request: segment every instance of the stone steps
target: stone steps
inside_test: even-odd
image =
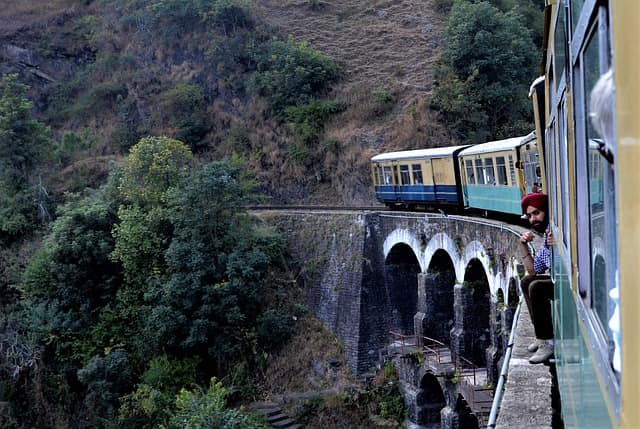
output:
[[[303,425],[299,424],[292,418],[283,412],[282,408],[277,403],[269,402],[255,402],[248,405],[247,410],[264,417],[272,428],[279,429],[302,429]]]

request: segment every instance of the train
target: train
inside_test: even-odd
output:
[[[458,212],[466,210],[476,212],[521,215],[520,201],[527,192],[540,189],[542,184],[538,159],[539,154],[535,132],[524,136],[477,144],[384,153],[371,158],[371,173],[376,199],[391,208],[422,209],[437,208],[442,210],[449,209]]]
[[[554,235],[551,275],[555,287],[552,308],[555,343],[555,366],[564,428],[640,428],[640,366],[637,362],[640,343],[640,286],[640,223],[637,218],[640,208],[640,83],[640,24],[640,3],[636,0],[545,0],[543,53],[540,70],[542,75],[531,84],[530,96],[533,104],[535,131],[527,136],[476,145],[387,153],[371,158],[371,172],[377,199],[390,207],[450,207],[520,214],[519,200],[527,191],[542,191],[548,194],[550,227]]]

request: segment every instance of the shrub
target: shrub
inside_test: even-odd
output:
[[[310,48],[304,42],[298,43],[290,36],[286,41],[274,40],[261,51],[257,53],[255,60],[257,69],[250,82],[252,86],[258,93],[266,98],[271,109],[277,113],[283,112],[286,107],[307,104],[314,98],[326,92],[332,83],[336,82],[341,76],[341,69],[335,62]]]
[[[200,147],[202,138],[204,137],[208,130],[206,118],[206,102],[204,94],[202,90],[198,85],[186,83],[178,83],[160,96],[160,107],[162,111],[162,118],[168,128],[172,130],[171,137],[186,143],[194,150]]]
[[[325,102],[313,99],[310,103],[299,106],[292,106],[285,109],[284,114],[299,140],[302,144],[309,144],[318,141],[318,134],[322,131],[327,120],[332,115],[342,111],[346,108],[346,104],[342,101],[333,101]]]
[[[198,391],[191,392],[184,389],[180,392],[176,400],[176,406],[177,410],[169,425],[169,429],[201,429],[216,428],[239,429],[268,429],[268,425],[254,415],[244,413],[236,409],[226,408],[227,391],[220,382],[213,378],[210,386],[206,392]]]

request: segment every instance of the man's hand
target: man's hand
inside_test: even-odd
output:
[[[522,233],[520,237],[520,241],[522,244],[526,244],[530,242],[534,239],[535,235],[530,231],[526,231]]]

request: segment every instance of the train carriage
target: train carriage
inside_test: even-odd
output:
[[[554,317],[556,366],[564,426],[568,428],[640,428],[640,390],[637,386],[640,368],[637,362],[640,292],[637,283],[640,276],[639,252],[640,230],[636,217],[639,211],[638,192],[640,185],[640,91],[638,85],[640,58],[637,41],[640,31],[640,3],[636,0],[565,0],[546,2],[543,69],[545,78],[537,81],[533,93],[538,145],[550,202],[550,226],[554,233],[552,277],[555,283]]]
[[[479,144],[463,149],[459,154],[460,171],[464,204],[468,208],[520,215],[521,211],[519,202],[526,192],[536,189],[541,185],[537,165],[537,153],[535,133],[531,133],[526,136]]]
[[[404,207],[411,208],[437,205],[459,207],[462,202],[460,182],[457,160],[458,153],[467,146],[446,147],[385,153],[374,156],[371,160],[372,178],[377,200],[391,207]]]

